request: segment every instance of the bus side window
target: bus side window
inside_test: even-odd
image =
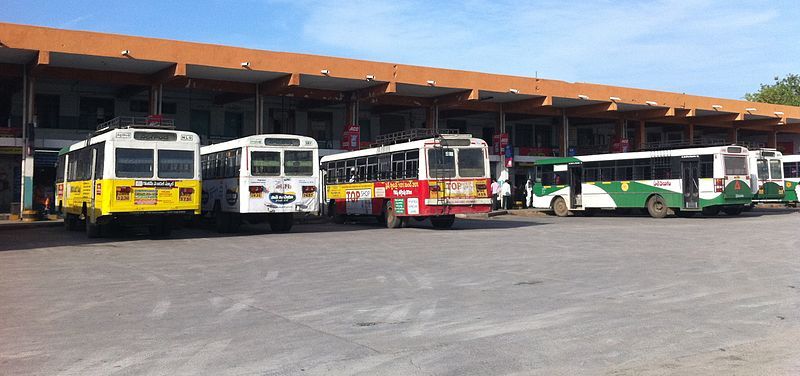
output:
[[[345,166],[345,171],[346,175],[345,180],[347,182],[355,182],[356,180],[356,161],[355,159],[351,159],[346,161]]]
[[[367,160],[367,180],[377,180],[377,157],[368,157]]]
[[[396,179],[403,178],[404,176],[405,153],[394,153],[392,156],[392,173],[391,178]]]
[[[633,180],[652,180],[652,174],[651,163],[650,159],[637,159],[633,161],[634,163],[634,169]]]
[[[406,152],[405,173],[403,178],[410,179],[416,179],[418,176],[418,166],[419,152],[420,151],[416,150]]]
[[[104,172],[104,162],[105,164],[104,155],[105,143],[101,143],[95,146],[96,153],[95,162],[95,167],[94,171],[95,179],[102,179]]]
[[[614,161],[604,161],[598,163],[599,167],[599,173],[598,180],[604,182],[609,182],[615,180],[614,173]]]
[[[379,180],[387,180],[391,179],[391,173],[392,169],[391,164],[391,158],[389,154],[385,154],[378,157],[378,168]]]
[[[627,181],[633,179],[633,160],[620,160],[616,162],[615,180]]]
[[[355,180],[359,181],[359,182],[368,180],[367,179],[366,175],[367,165],[366,158],[360,158],[356,160],[357,175]]]

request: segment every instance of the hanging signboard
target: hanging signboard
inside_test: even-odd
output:
[[[342,137],[341,142],[341,148],[345,150],[352,151],[360,149],[360,126],[356,124],[352,124],[345,127]]]

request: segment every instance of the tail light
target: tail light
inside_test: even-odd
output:
[[[128,186],[118,186],[120,187],[116,187],[116,200],[121,201],[125,201],[130,200],[130,193],[132,190],[132,188]]]
[[[116,190],[117,193],[128,194],[132,191],[131,187],[127,186],[123,186],[121,187],[117,187]]]
[[[264,191],[264,187],[262,186],[249,186],[249,192],[252,193],[261,193]]]
[[[305,193],[311,193],[316,192],[317,188],[316,186],[303,186],[302,188],[302,192]]]
[[[441,188],[438,184],[433,185],[429,186],[429,190],[432,192],[438,192],[442,189]]]
[[[724,188],[723,179],[716,179],[715,178],[714,183],[715,192],[723,192]]]
[[[485,184],[477,184],[476,187],[477,190],[485,190],[487,189],[487,185]]]
[[[102,185],[101,183],[97,183],[95,189],[95,195],[100,196],[102,192],[102,188],[101,190]]]
[[[192,188],[180,188],[179,190],[179,194],[182,195],[190,195],[194,193],[194,189]]]

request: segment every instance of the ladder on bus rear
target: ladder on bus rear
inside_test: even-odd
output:
[[[449,205],[448,194],[448,188],[453,179],[443,172],[446,172],[442,168],[443,163],[436,163],[436,167],[434,170],[435,182],[440,188],[437,197],[436,203],[441,209],[442,214],[446,214]],[[444,147],[441,136],[439,136],[436,143],[434,143],[434,150],[438,150],[440,155],[444,160]],[[455,157],[454,162],[455,164]]]

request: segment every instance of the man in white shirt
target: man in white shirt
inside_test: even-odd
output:
[[[503,209],[508,210],[510,209],[511,195],[512,194],[511,190],[511,186],[507,179],[502,183],[500,191],[502,197]]]

